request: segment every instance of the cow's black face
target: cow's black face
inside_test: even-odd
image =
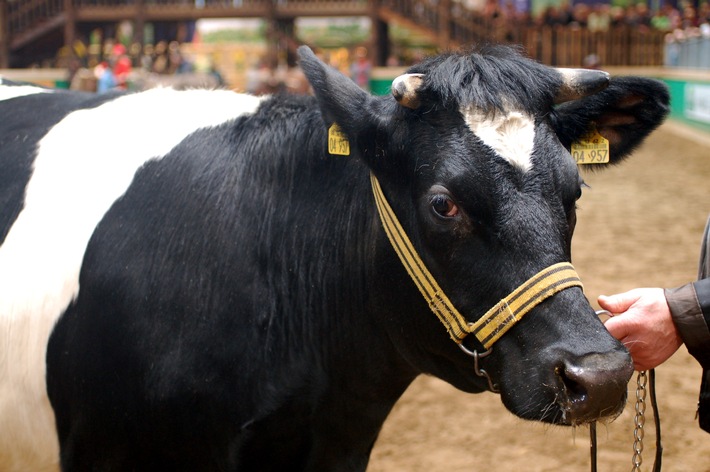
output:
[[[393,85],[395,98],[372,98],[306,55],[302,63],[320,101],[326,125],[336,121],[345,129],[355,149],[381,181],[387,197],[424,262],[457,308],[471,323],[533,275],[552,264],[571,260],[570,245],[576,219],[575,203],[581,194],[582,180],[567,148],[594,124],[609,139],[612,159],[618,161],[661,122],[667,111],[668,95],[661,84],[643,79],[613,81],[603,92],[609,78],[603,75],[571,76],[526,60],[508,51],[494,50],[489,55],[445,56],[417,66]],[[482,361],[510,411],[524,418],[564,424],[576,424],[613,417],[622,410],[633,363],[623,346],[609,335],[579,288],[569,288],[540,303],[494,345],[492,354]],[[381,321],[400,353],[420,371],[434,374],[461,389],[474,392],[489,388],[487,379],[474,375],[473,359],[458,348],[412,286],[402,283],[392,285],[408,287],[396,295],[396,310],[386,310]],[[482,346],[471,335],[464,342],[468,349],[482,352]],[[381,279],[407,277],[404,268]],[[392,249],[383,250],[388,268],[392,263]]]
[[[419,164],[413,174],[412,200],[417,202],[412,232],[417,235],[420,253],[448,296],[455,300],[457,308],[473,321],[535,273],[552,264],[570,260],[570,245],[576,219],[575,204],[581,193],[582,180],[569,153],[560,143],[549,121],[543,116],[533,117],[521,127],[530,126],[530,130],[512,128],[511,136],[499,135],[500,141],[515,140],[524,154],[505,157],[503,145],[497,150],[475,131],[485,136],[491,132],[469,124],[470,118],[434,114],[414,123],[409,153]],[[560,423],[577,423],[617,415],[624,406],[627,380],[631,374],[630,358],[623,347],[606,332],[580,290],[575,288],[561,293],[539,306],[494,346],[493,354],[481,362],[501,391],[503,401],[510,410],[522,417]],[[473,359],[456,351],[454,343],[446,339],[453,352],[440,353],[443,358],[433,362],[427,358],[428,370],[465,390],[477,391],[488,386],[487,380],[472,375]],[[464,342],[470,350],[483,350],[472,336]],[[398,211],[405,214],[408,196],[403,195]],[[449,135],[442,141],[427,141],[427,136]],[[532,135],[529,144],[521,143],[525,133]],[[429,314],[432,321],[431,331],[436,330],[436,320]],[[427,133],[426,127],[437,131]]]

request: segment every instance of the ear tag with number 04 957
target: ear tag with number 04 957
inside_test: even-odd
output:
[[[595,164],[603,164],[609,162],[609,141],[598,133],[596,127],[592,127],[585,135],[581,136],[579,140],[571,144],[571,152],[572,156],[578,165]]]
[[[332,155],[350,155],[350,145],[347,137],[337,123],[333,123],[328,130],[328,152]]]

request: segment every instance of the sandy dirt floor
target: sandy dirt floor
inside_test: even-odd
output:
[[[573,261],[585,285],[585,291],[595,307],[597,295],[614,293],[641,286],[678,286],[696,278],[700,237],[710,210],[710,141],[682,133],[677,124],[665,124],[622,165],[601,172],[585,173],[584,177],[589,186],[579,203],[578,224],[573,244]],[[503,407],[496,394],[467,395],[435,378],[420,377],[404,395],[385,424],[372,456],[368,472],[418,472],[497,471],[501,472],[590,471],[588,428],[553,427],[517,419]],[[682,346],[673,357],[656,371],[664,450],[663,470],[667,472],[710,472],[710,435],[700,430],[694,420],[701,369]],[[598,467],[601,472],[631,470],[636,375],[629,384],[629,400],[623,414],[611,424],[598,426]],[[653,418],[649,415],[646,424],[643,471],[651,471],[654,449]]]

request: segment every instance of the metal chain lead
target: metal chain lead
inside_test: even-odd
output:
[[[645,414],[646,404],[645,400],[646,396],[646,382],[647,380],[646,371],[639,371],[637,377],[636,397],[634,422],[635,426],[634,431],[634,439],[633,448],[634,452],[632,462],[633,465],[632,472],[640,472],[640,467],[643,461],[642,457],[645,419]]]

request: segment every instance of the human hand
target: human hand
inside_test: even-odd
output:
[[[681,345],[682,341],[673,320],[664,294],[664,290],[660,288],[637,288],[624,293],[608,296],[601,295],[598,299],[600,307],[611,312],[613,316],[605,322],[605,326],[612,335],[623,343],[632,356],[635,370],[639,371],[654,368],[664,362],[674,354]]]

